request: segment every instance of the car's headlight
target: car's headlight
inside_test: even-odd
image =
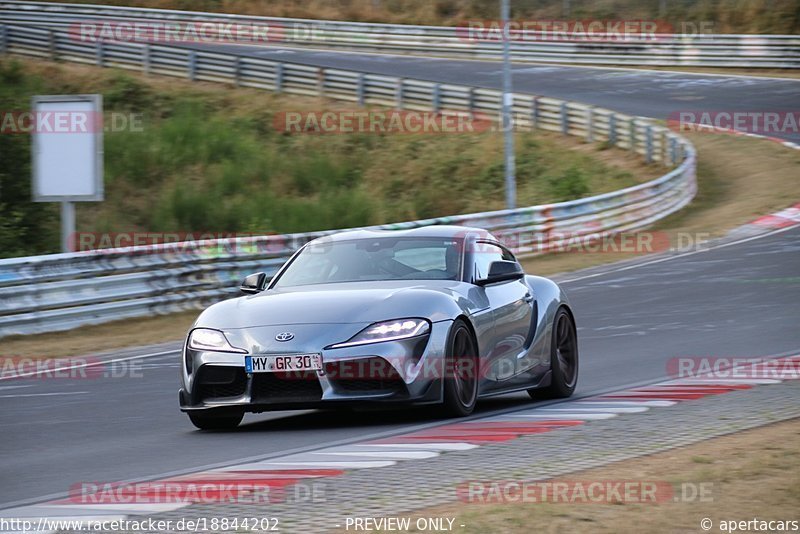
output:
[[[430,324],[426,319],[412,318],[381,322],[371,325],[357,334],[352,338],[345,342],[332,345],[328,348],[340,348],[382,342],[399,340],[423,335],[428,333],[430,329]]]
[[[201,351],[231,352],[240,353],[246,353],[245,350],[232,346],[221,331],[204,328],[199,328],[192,331],[189,336],[188,343],[189,348],[194,350]]]

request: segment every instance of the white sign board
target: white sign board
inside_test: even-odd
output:
[[[33,115],[32,149],[33,159],[33,200],[39,202],[51,202],[102,201],[104,196],[103,183],[103,122],[102,95],[63,95],[59,96],[37,96],[32,99]]]

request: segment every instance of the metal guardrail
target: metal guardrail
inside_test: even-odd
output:
[[[0,22],[10,24],[57,27],[63,28],[77,21],[178,22],[214,21],[266,25],[275,28],[276,44],[280,46],[354,50],[369,52],[495,60],[501,57],[502,44],[498,39],[470,37],[467,28],[368,23],[217,14],[211,13],[80,4],[66,4],[7,0],[0,2]],[[610,65],[766,68],[800,68],[800,37],[795,35],[667,34],[623,35],[619,38],[587,40],[580,35],[565,33],[556,40],[540,32],[512,32],[511,57],[513,61],[526,62]]]
[[[303,243],[332,232],[311,233],[92,251],[0,260],[0,337],[69,329],[82,325],[190,309],[230,296],[246,273],[262,270],[271,275]],[[690,143],[680,136],[648,120],[590,106],[518,93],[514,98],[515,127],[524,130],[539,128],[631,150],[652,161],[673,169],[659,179],[618,191],[573,201],[501,211],[438,218],[376,227],[394,229],[440,224],[458,224],[485,228],[495,233],[520,254],[544,253],[568,239],[606,235],[643,228],[687,205],[696,194],[696,152]],[[501,95],[497,90],[438,83],[147,44],[76,43],[66,31],[25,26],[0,26],[0,51],[26,56],[135,70],[141,72],[224,83],[295,94],[320,96],[367,105],[378,105],[413,110],[458,110],[499,115]]]

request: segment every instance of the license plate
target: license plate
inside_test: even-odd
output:
[[[292,355],[262,356],[245,356],[245,367],[247,373],[297,371],[322,370],[322,358],[320,354],[294,354]]]

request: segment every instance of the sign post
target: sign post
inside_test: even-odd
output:
[[[71,241],[75,231],[75,202],[104,200],[103,161],[103,118],[102,95],[58,95],[54,96],[35,96],[32,100],[34,126],[32,138],[32,194],[34,202],[61,202],[61,252],[72,252]]]
[[[506,209],[516,209],[516,171],[514,145],[513,102],[512,81],[512,76],[510,62],[510,48],[511,32],[509,23],[510,13],[509,0],[501,0],[501,15],[503,31],[503,66],[502,125],[504,137],[505,180]]]
[[[73,247],[72,248],[70,242],[75,233],[76,224],[75,223],[75,206],[73,202],[69,201],[61,201],[61,252],[71,252]]]

